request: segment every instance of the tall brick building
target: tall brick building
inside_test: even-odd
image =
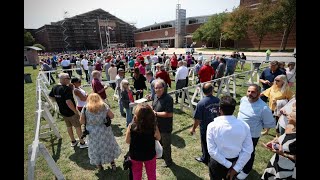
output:
[[[175,47],[176,35],[176,25],[178,19],[174,20],[158,23],[141,28],[137,29],[134,33],[135,45],[136,47],[140,47],[145,45],[150,46],[163,46],[167,45],[170,47]],[[188,44],[189,46],[192,42],[192,33],[198,29],[203,23],[207,22],[211,15],[205,16],[189,17],[185,19],[185,29],[184,40],[183,44]],[[282,29],[275,33],[270,33],[265,36],[261,44],[261,48],[267,48],[278,49],[280,48],[284,33]],[[251,26],[248,29],[247,37],[240,41],[238,41],[238,48],[258,48],[259,42],[257,36],[253,33]],[[286,48],[296,48],[296,27],[295,23],[291,32],[290,32]],[[261,0],[240,0],[240,6],[247,6],[254,10],[259,4]],[[233,47],[234,42],[229,40],[227,41],[222,41],[222,47]],[[205,44],[208,46],[212,45],[201,42],[197,42],[196,47],[200,47]],[[177,10],[178,13],[178,7]]]
[[[155,24],[138,29],[134,32],[135,45],[136,47],[140,47],[145,45],[150,46],[163,46],[167,45],[170,47],[174,47],[175,45],[175,20],[170,20],[172,21],[168,21],[160,23]],[[192,35],[190,35],[204,23],[207,22],[207,21],[210,16],[210,15],[206,16],[202,16],[192,17],[186,18],[186,20],[184,42],[190,45],[192,42]],[[196,46],[201,46],[202,44],[197,43]]]
[[[68,50],[70,50],[101,49],[101,43],[104,49],[107,44],[124,44],[128,47],[134,46],[133,32],[136,28],[132,25],[120,19],[101,9],[97,9],[92,11],[69,18],[66,18],[61,21],[53,22],[49,25],[45,25],[36,30],[33,30],[32,34],[34,34],[36,41],[45,46],[47,51],[56,51],[58,52]]]

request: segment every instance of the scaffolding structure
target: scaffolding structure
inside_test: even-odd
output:
[[[97,9],[92,11],[72,17],[68,18],[67,17],[60,21],[56,22],[52,22],[51,25],[46,25],[38,29],[35,33],[36,38],[40,43],[45,45],[48,51],[54,51],[58,52],[65,51],[84,50],[101,49],[105,49],[109,47],[111,43],[126,44],[126,46],[130,47],[134,45],[134,37],[133,33],[136,28],[135,26],[120,19],[101,9]]]

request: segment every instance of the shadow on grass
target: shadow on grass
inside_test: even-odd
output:
[[[114,134],[114,136],[119,137],[123,136],[123,132],[121,131],[125,128],[120,128],[119,126],[121,125],[118,124],[111,124],[112,130]]]
[[[192,124],[190,125],[185,127],[172,133],[173,134],[177,134],[192,127],[193,125]]]
[[[74,151],[76,151],[71,155],[69,157],[70,160],[73,161],[80,167],[87,170],[93,170],[97,168],[95,166],[90,164],[90,160],[88,156],[88,148],[82,149],[81,149],[78,147],[74,147]]]
[[[255,170],[253,168],[246,179],[247,180],[254,180],[261,179],[262,174],[260,174]]]
[[[129,172],[128,170],[124,170],[121,168],[117,166],[116,169],[116,171],[113,171],[110,166],[110,164],[106,165],[103,165],[105,169],[103,171],[99,171],[96,173],[95,174],[98,178],[100,180],[112,180],[125,179],[129,179]]]
[[[172,145],[178,148],[184,148],[186,145],[185,140],[179,136],[175,134],[172,134],[171,137],[172,141]]]
[[[180,106],[180,104],[178,104],[178,107],[174,107],[173,110],[173,114],[177,114],[181,115],[182,114],[189,115],[190,117],[190,114],[183,111],[181,111]]]
[[[54,161],[56,161],[60,158],[60,154],[61,150],[62,139],[59,139],[57,143],[54,143],[54,141],[58,138],[51,138],[51,142],[52,154],[52,159],[53,157]],[[55,152],[55,145],[57,145],[56,150]]]
[[[195,180],[200,179],[198,180],[203,179],[199,177],[192,172],[188,169],[184,167],[182,167],[176,164],[173,164],[173,165],[169,167],[173,173],[177,180]]]

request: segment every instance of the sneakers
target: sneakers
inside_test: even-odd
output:
[[[80,142],[76,140],[71,142],[71,147],[74,147]]]
[[[243,180],[249,175],[247,174],[242,171],[237,175],[237,179],[242,180]]]
[[[80,142],[80,147],[79,145],[80,149],[88,148],[88,147],[87,143],[81,144]]]

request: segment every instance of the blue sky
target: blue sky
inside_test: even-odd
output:
[[[64,19],[64,12],[67,11],[70,17],[96,9],[100,8],[110,13],[127,22],[134,23],[137,28],[139,28],[153,24],[156,22],[158,23],[175,19],[175,10],[178,0],[24,0],[24,27],[28,29],[29,28],[35,29],[52,22],[58,21]],[[231,11],[233,7],[239,6],[240,0],[179,0],[182,9],[186,9],[187,17],[205,15],[219,13],[225,10]]]

